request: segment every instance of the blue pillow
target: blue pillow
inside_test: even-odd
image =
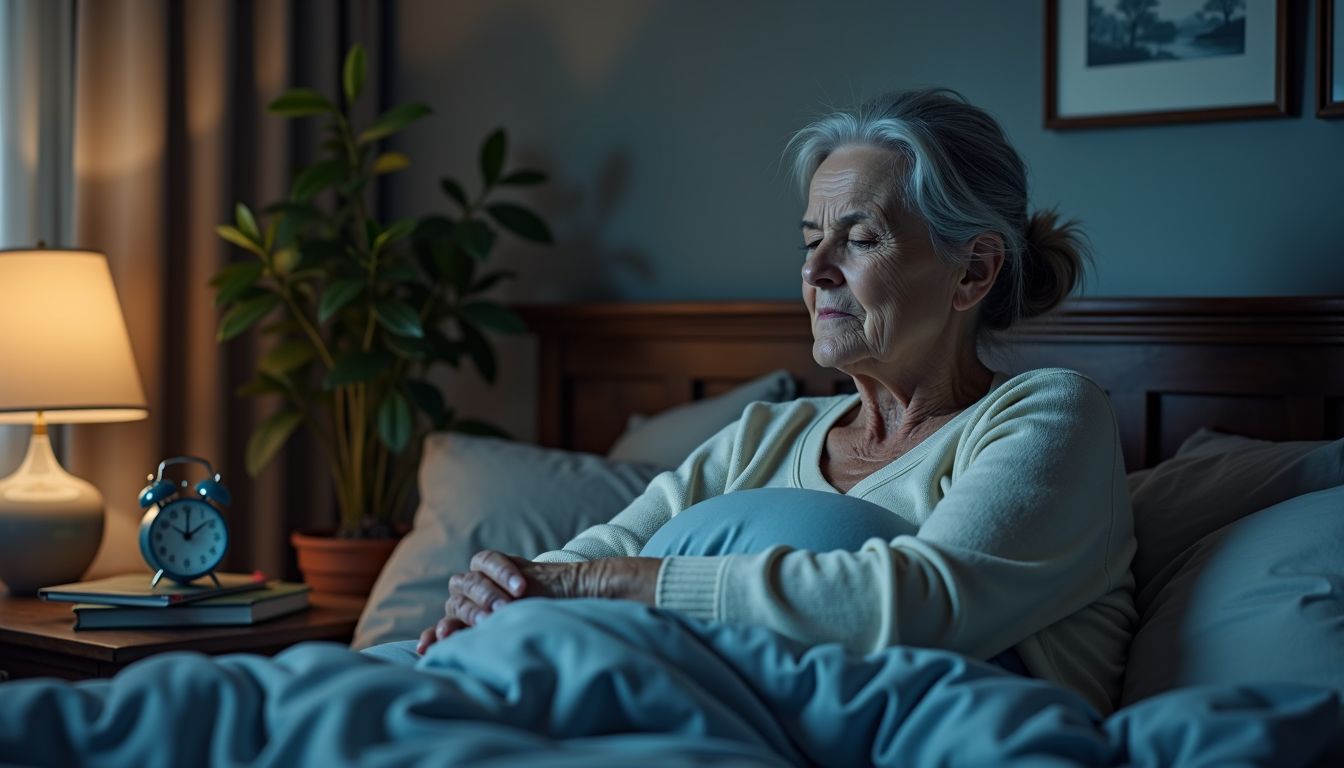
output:
[[[1148,604],[1131,647],[1121,704],[1125,705],[1174,688],[1197,685],[1271,681],[1330,686],[1344,693],[1344,485],[1293,498],[1250,515],[1199,540],[1171,563],[1174,575]]]
[[[889,510],[866,500],[833,492],[787,488],[761,488],[732,492],[711,498],[683,510],[654,534],[639,554],[646,556],[663,557],[676,555],[705,556],[758,553],[777,545],[818,552],[838,550],[856,551],[870,538],[889,540],[897,536],[916,534],[916,527]]]

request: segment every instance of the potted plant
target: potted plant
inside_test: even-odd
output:
[[[376,177],[409,167],[405,154],[380,149],[384,140],[432,113],[423,103],[394,106],[357,131],[350,114],[365,80],[365,54],[355,45],[343,60],[343,105],[305,87],[288,90],[268,105],[268,112],[287,118],[317,117],[325,122],[319,160],[296,173],[287,198],[267,207],[259,219],[245,203],[236,205],[234,223],[217,227],[218,235],[251,255],[222,269],[211,281],[221,315],[217,340],[228,341],[255,327],[268,342],[253,379],[239,389],[239,395],[277,397],[282,406],[259,425],[246,446],[246,469],[256,476],[298,429],[308,429],[328,462],[340,524],[325,536],[294,533],[300,567],[313,590],[365,595],[394,545],[425,432],[447,429],[480,434],[499,434],[491,424],[458,416],[427,376],[436,366],[460,367],[466,359],[492,384],[497,361],[487,332],[519,332],[524,324],[510,309],[487,297],[492,288],[516,275],[507,270],[483,270],[500,228],[530,241],[549,243],[552,235],[543,220],[521,205],[493,200],[500,188],[534,185],[546,180],[540,171],[520,170],[504,174],[508,138],[502,128],[489,135],[480,150],[481,191],[472,197],[455,179],[443,178],[440,186],[456,208],[452,213],[383,223],[370,213],[364,196]],[[313,548],[349,559],[323,564]]]

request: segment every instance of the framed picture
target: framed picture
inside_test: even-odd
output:
[[[1337,0],[1317,0],[1317,63],[1318,117],[1344,117],[1344,13]]]
[[[1045,126],[1060,129],[1284,116],[1288,114],[1286,88],[1287,70],[1288,0],[1045,0]]]

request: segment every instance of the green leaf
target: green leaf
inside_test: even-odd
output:
[[[413,425],[409,401],[399,392],[393,389],[383,400],[378,409],[377,416],[377,426],[380,439],[393,453],[398,453],[404,449],[410,438]]]
[[[454,421],[450,427],[451,430],[459,433],[478,436],[497,437],[505,439],[513,439],[511,435],[499,427],[484,421],[468,419]]]
[[[377,235],[373,241],[373,249],[375,253],[380,252],[388,245],[409,236],[416,228],[418,223],[413,217],[399,220],[389,225],[387,229]]]
[[[227,225],[221,225],[216,227],[216,233],[223,239],[231,243],[260,256],[264,254],[259,244],[254,241],[236,227]]]
[[[408,157],[404,153],[392,151],[381,154],[376,159],[372,167],[372,172],[376,175],[390,173],[403,170],[409,167],[410,162]]]
[[[359,279],[337,279],[328,284],[322,296],[318,310],[318,319],[320,323],[324,323],[348,304],[361,293],[364,288],[364,281]]]
[[[260,296],[238,303],[222,317],[216,339],[221,342],[231,339],[241,334],[262,318],[278,307],[281,301],[280,297],[271,293],[267,293]]]
[[[344,61],[343,72],[343,86],[347,104],[353,104],[357,99],[362,89],[365,80],[366,58],[362,45],[356,43],[349,51]]]
[[[246,450],[246,467],[249,475],[255,477],[263,470],[303,420],[302,413],[295,411],[283,410],[274,414],[261,423],[249,439]]]
[[[454,368],[459,366],[462,352],[464,348],[463,344],[450,340],[437,328],[429,327],[426,338],[431,356],[434,360],[440,361]]]
[[[411,266],[403,264],[398,264],[379,269],[379,274],[383,279],[392,283],[402,284],[409,283],[415,283],[421,280],[420,273]]]
[[[457,311],[460,317],[479,328],[489,329],[505,333],[521,333],[526,331],[526,325],[518,315],[501,304],[494,301],[484,300],[471,303],[458,307]]]
[[[419,315],[411,306],[403,301],[392,299],[380,299],[375,304],[375,312],[378,322],[389,331],[397,335],[415,338],[423,338],[424,332]]]
[[[542,219],[529,210],[518,205],[507,203],[498,203],[487,206],[486,210],[501,226],[522,238],[541,243],[552,243],[553,239],[550,230]]]
[[[236,395],[244,397],[252,397],[286,392],[287,388],[283,382],[260,371],[256,377],[242,385],[236,390]]]
[[[505,269],[489,272],[479,277],[464,294],[475,294],[487,291],[503,280],[510,280],[517,279],[518,275],[514,271]]]
[[[270,252],[275,244],[281,218],[279,217],[273,217],[269,222],[265,231],[262,245],[265,252]]]
[[[300,340],[288,340],[276,345],[263,356],[258,366],[260,370],[278,376],[287,374],[309,362],[315,355],[315,351],[309,342]]]
[[[436,247],[433,255],[436,266],[444,281],[451,285],[459,288],[470,285],[473,278],[477,260],[460,247],[450,243]]]
[[[504,130],[500,128],[491,133],[484,142],[480,151],[480,165],[486,188],[492,187],[498,178],[503,166],[506,152],[507,140]]]
[[[296,178],[291,189],[291,198],[296,201],[307,201],[323,190],[341,181],[346,178],[348,168],[344,160],[334,159],[316,163],[305,168]]]
[[[391,363],[390,356],[380,352],[365,352],[357,350],[345,354],[336,360],[334,366],[324,379],[324,388],[329,389],[370,380],[376,378]]]
[[[216,307],[222,306],[237,299],[252,288],[263,272],[263,267],[261,263],[256,261],[234,263],[224,268],[211,279],[210,285],[216,288],[217,294],[214,302]]]
[[[254,243],[260,246],[263,241],[256,221],[250,209],[244,203],[237,203],[235,207],[235,216],[237,228]]]
[[[546,174],[540,171],[532,170],[519,170],[505,176],[497,181],[501,185],[528,186],[539,184],[545,182],[547,178]]]
[[[272,257],[272,265],[275,272],[279,275],[287,275],[292,272],[299,263],[300,259],[300,255],[298,250],[292,247],[288,247],[275,252]]]
[[[271,113],[286,117],[297,117],[325,113],[335,113],[338,109],[327,98],[313,89],[305,88],[296,88],[285,92],[267,106],[267,110]]]
[[[423,338],[413,338],[388,333],[383,335],[384,345],[394,354],[404,359],[417,362],[422,361],[428,356],[428,345]]]
[[[469,205],[466,194],[461,185],[455,180],[449,177],[445,177],[440,179],[440,185],[444,192],[458,204],[464,211],[468,209]]]
[[[271,335],[296,334],[302,333],[304,329],[298,321],[291,317],[284,315],[260,327],[260,333]]]
[[[491,344],[481,332],[472,326],[464,323],[459,323],[462,334],[462,342],[465,350],[486,382],[493,385],[496,377],[496,358]]]
[[[493,229],[485,222],[473,219],[461,221],[454,231],[454,241],[478,261],[486,260],[496,240],[496,235]]]
[[[346,261],[345,245],[338,240],[307,240],[300,245],[301,261],[302,269],[325,269],[330,265],[338,265]]]
[[[414,121],[433,113],[429,107],[419,102],[414,102],[394,107],[379,116],[369,128],[359,135],[358,142],[363,144],[378,140],[401,130]]]
[[[409,379],[403,383],[412,403],[429,418],[436,429],[442,428],[448,415],[445,401],[440,389],[425,381],[413,379]]]

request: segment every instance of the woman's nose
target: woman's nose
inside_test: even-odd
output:
[[[816,287],[832,288],[843,284],[844,280],[843,275],[832,258],[832,250],[830,246],[824,243],[809,251],[802,268],[802,279],[806,283]]]

